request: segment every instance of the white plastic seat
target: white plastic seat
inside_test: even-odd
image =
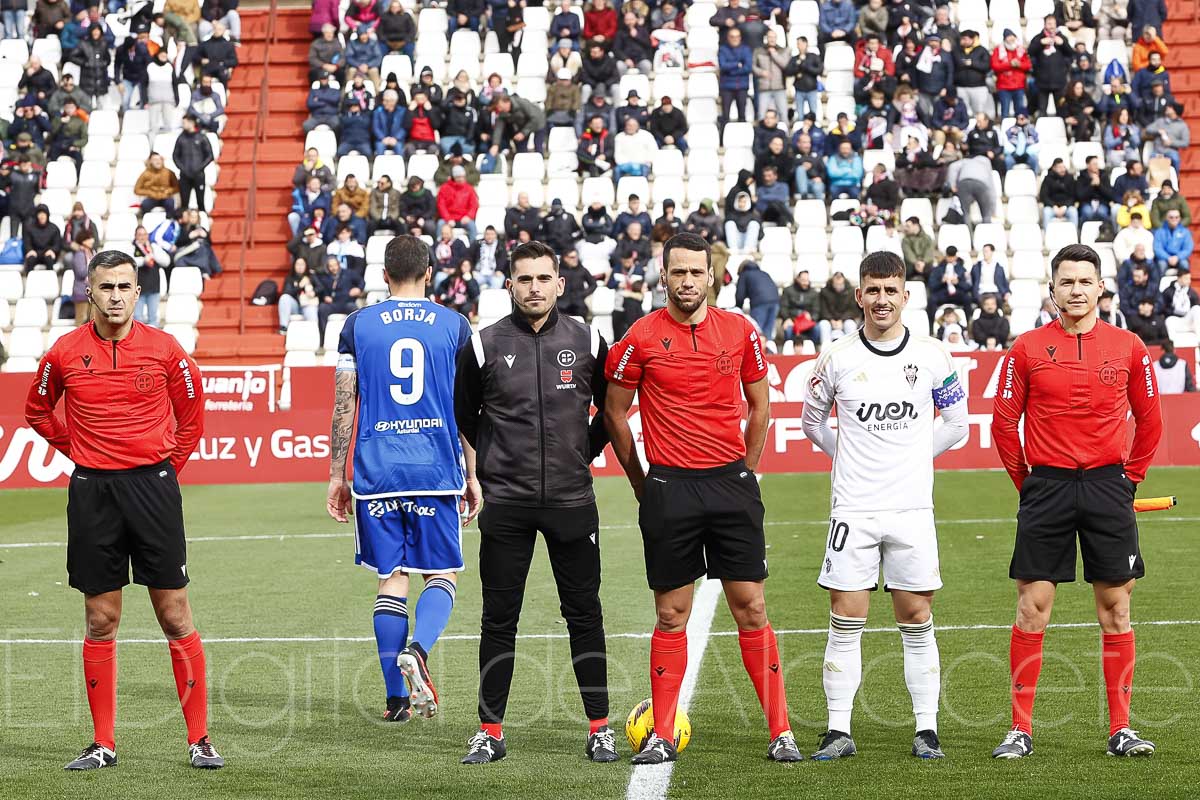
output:
[[[287,367],[312,367],[319,366],[320,362],[315,351],[303,350],[296,350],[292,351],[287,351],[282,364]],[[298,324],[299,321],[289,324],[289,332],[292,325]]]
[[[999,254],[1007,253],[1007,236],[1003,225],[999,223],[981,223],[975,226],[973,234],[973,243],[975,252],[981,252],[984,244],[991,244]]]
[[[198,300],[194,295],[180,294],[173,293],[167,298],[165,320],[167,324],[195,325],[199,321],[200,305]]]
[[[41,327],[25,326],[18,326],[13,328],[9,341],[8,352],[10,359],[25,358],[38,359],[44,354],[44,338]]]
[[[23,280],[18,267],[11,270],[0,271],[0,305],[7,306],[9,302],[15,301],[24,296]]]
[[[771,276],[777,286],[782,288],[791,283],[795,273],[793,260],[789,254],[764,254],[760,263],[761,269]]]
[[[717,99],[720,95],[718,76],[714,73],[708,72],[694,72],[689,75],[687,83],[687,95],[690,101],[698,99]]]
[[[47,206],[50,212],[51,216],[65,216],[70,213],[73,203],[70,191],[66,189],[52,188],[48,188],[41,193],[41,202]]]
[[[876,164],[882,164],[887,168],[889,175],[895,170],[895,164],[894,151],[886,148],[884,149],[870,149],[863,152],[863,162],[864,172],[868,175],[870,175]]]
[[[796,232],[794,239],[795,250],[803,264],[807,258],[817,255],[824,259],[829,249],[829,242],[824,228],[810,228],[800,227]]]
[[[938,251],[945,252],[947,247],[955,246],[962,258],[967,259],[971,249],[970,231],[967,225],[942,224],[938,229],[937,244]]]
[[[1065,144],[1067,140],[1065,124],[1061,117],[1053,116],[1041,116],[1035,124],[1039,139],[1039,142],[1049,144]]]
[[[689,150],[686,159],[686,172],[690,177],[711,175],[716,176],[720,174],[721,168],[721,161],[717,156],[716,149],[710,150],[693,147]]]
[[[1065,246],[1078,243],[1078,233],[1074,224],[1068,221],[1052,221],[1045,231],[1045,249],[1052,256]]]
[[[789,229],[785,227],[771,227],[764,230],[759,243],[759,250],[765,255],[782,255],[791,256],[793,243]]]
[[[323,334],[323,348],[325,351],[336,350],[338,346],[338,341],[347,316],[339,313],[329,316]]]
[[[480,319],[489,319],[494,320],[499,319],[512,313],[511,300],[508,291],[501,289],[485,289],[480,292],[478,307],[478,312]]]
[[[636,91],[641,99],[643,104],[648,103],[651,92],[650,77],[635,71],[629,71],[622,76],[618,88],[618,98],[623,102],[627,99],[630,91]]]
[[[109,189],[112,185],[114,171],[106,164],[95,162],[84,162],[79,172],[77,182],[79,189],[90,188]],[[120,165],[118,165],[117,174],[120,174]],[[136,182],[136,177],[132,180]]]
[[[136,215],[127,212],[119,213],[113,212],[107,220],[107,234],[109,239],[123,241],[132,241],[138,224]]]
[[[686,83],[681,74],[660,73],[655,76],[651,92],[655,104],[661,104],[662,97],[670,97],[675,106],[682,108],[687,101]]]
[[[1042,289],[1041,283],[1035,280],[1015,279],[1010,282],[1011,296],[1010,303],[1013,308],[1020,307],[1039,308],[1043,297],[1047,295]]]
[[[48,270],[35,270],[26,277],[24,292],[24,298],[35,298],[44,302],[52,301],[60,296],[60,281],[55,272]]]
[[[82,188],[76,193],[75,200],[83,205],[87,214],[97,222],[108,214],[110,206],[110,199],[113,195],[101,188]]]
[[[864,250],[864,239],[862,229],[856,226],[844,226],[833,229],[830,240],[831,251],[835,256],[841,254],[850,254],[861,258]]]
[[[23,65],[29,60],[29,49],[27,44],[24,39],[17,38],[0,40],[0,59]]]
[[[368,267],[367,275],[370,276],[370,267],[373,265],[383,265],[386,248],[392,237],[389,235],[376,235],[369,238],[365,249],[365,256]],[[375,289],[386,289],[386,285],[382,286],[370,287],[366,290],[368,291]],[[380,275],[382,280],[382,270],[380,270]]]
[[[428,184],[432,185],[433,178],[439,166],[439,160],[438,156],[428,153],[415,153],[409,160],[407,167],[409,177],[416,176],[420,177]]]
[[[580,187],[574,175],[566,176],[552,177],[547,181],[545,195],[550,200],[559,199],[568,212],[578,207],[580,200]]]
[[[727,177],[731,176],[735,178],[740,171],[745,170],[754,172],[755,158],[753,151],[747,148],[739,148],[731,149],[727,148],[721,159],[723,171]]]
[[[850,45],[839,42],[830,42],[826,47],[824,61],[826,73],[841,71],[854,71],[854,50]],[[810,43],[810,47],[816,43]]]
[[[144,109],[131,109],[124,112],[123,116],[120,120],[121,131],[122,135],[138,134],[143,135],[149,135],[150,131],[150,115],[148,110]]]
[[[339,186],[343,184],[348,175],[354,175],[362,184],[370,173],[371,165],[366,155],[357,155],[349,154],[339,159],[337,163],[336,181]]]
[[[928,234],[932,232],[934,228],[933,221],[934,217],[932,203],[926,198],[908,198],[902,201],[900,211],[900,218],[905,221],[914,216],[918,218],[924,232]]]
[[[661,206],[664,201],[669,199],[675,202],[677,211],[683,208],[687,198],[687,194],[684,182],[681,177],[656,177],[651,188],[651,193],[655,209],[661,211]]]
[[[581,192],[581,203],[585,208],[597,201],[610,208],[615,202],[615,187],[610,179],[606,177],[591,177],[584,180]]]
[[[927,306],[927,287],[925,283],[921,281],[907,281],[905,285],[906,289],[909,293],[909,299],[906,308],[922,309],[923,311]]]
[[[828,216],[824,201],[815,199],[802,199],[795,202],[794,218],[798,226],[802,228],[811,227],[819,227],[823,230],[828,222]]]
[[[570,127],[561,126],[551,128],[547,140],[547,150],[551,153],[568,150],[573,151],[577,148],[578,142],[574,129]]]
[[[573,177],[576,173],[578,166],[578,160],[575,150],[561,152],[550,151],[546,164],[546,171],[549,178],[560,177]]]
[[[395,74],[400,85],[406,87],[412,82],[414,73],[411,59],[406,55],[392,53],[383,57],[380,68],[380,75],[385,78],[390,74]]]
[[[122,134],[121,122],[116,109],[97,108],[90,113],[88,123],[88,137],[95,136],[115,137]],[[122,136],[134,135],[134,131],[127,131]]]
[[[288,326],[285,338],[285,351],[289,353],[297,351],[314,353],[320,346],[320,333],[316,322],[305,320],[293,320]]]
[[[1071,150],[1071,162],[1075,171],[1084,171],[1087,159],[1094,156],[1104,161],[1104,152],[1103,147],[1100,142],[1085,141],[1073,143]]]
[[[1047,274],[1045,259],[1040,248],[1036,250],[1018,250],[1013,253],[1009,267],[1009,277],[1014,280],[1018,279],[1040,281],[1044,280]]]
[[[510,81],[514,77],[515,71],[511,53],[489,53],[484,56],[481,73],[485,75],[498,74],[506,82]]]
[[[1017,197],[1035,197],[1037,193],[1037,178],[1032,169],[1025,166],[1019,166],[1007,171],[1004,182],[1004,195],[1011,199]]]
[[[1040,209],[1036,197],[1032,196],[1018,196],[1010,198],[1007,205],[1005,217],[1010,226],[1015,226],[1025,224],[1032,224],[1037,225],[1041,219]],[[1013,241],[1019,241],[1013,235]]]
[[[333,130],[323,126],[312,130],[306,134],[304,145],[305,152],[311,148],[316,148],[322,160],[328,163],[332,162],[336,156],[338,146],[337,137]]]
[[[615,190],[615,199],[622,208],[626,207],[626,202],[631,194],[637,195],[643,203],[648,203],[651,198],[651,188],[647,179],[640,176],[623,176],[619,181]]]
[[[115,159],[117,149],[113,137],[89,136],[88,143],[83,147],[82,156],[84,161],[98,161],[104,163],[112,163]]]
[[[46,300],[38,297],[21,297],[16,303],[12,319],[14,327],[44,328],[49,324],[49,318]],[[40,356],[41,351],[35,355]]]
[[[513,181],[520,179],[533,179],[542,180],[545,176],[546,171],[545,160],[542,153],[517,153],[513,158],[511,164]]]
[[[78,177],[74,162],[67,157],[47,164],[45,172],[46,189],[63,189],[69,191],[74,189],[78,183]]]
[[[538,209],[545,205],[545,185],[542,178],[536,178],[514,179],[509,196],[511,205],[515,205],[520,193],[528,194],[530,204],[534,209]]]
[[[755,134],[754,127],[750,122],[730,122],[725,124],[723,131],[723,145],[726,149],[739,148],[749,149],[753,147]]]
[[[371,177],[372,183],[377,183],[381,176],[387,175],[391,180],[395,188],[402,190],[408,177],[403,156],[395,154],[376,155],[372,166]]]
[[[186,296],[198,297],[202,294],[204,287],[202,272],[198,267],[180,266],[172,270],[169,289],[169,297]]]
[[[163,330],[174,337],[178,342],[185,353],[191,355],[195,350],[198,336],[196,328],[190,324],[169,323],[163,326]]]

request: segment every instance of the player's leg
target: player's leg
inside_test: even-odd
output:
[[[157,589],[151,587],[149,594],[160,627],[167,638],[177,692],[186,724],[190,756],[193,766],[207,768],[220,768],[224,764],[208,742],[207,718],[206,659],[201,638],[193,623],[193,615],[186,588]]]
[[[640,753],[634,755],[630,762],[636,765],[660,763],[676,760],[677,754],[673,740],[674,723],[684,675],[687,667],[687,643],[686,626],[691,613],[694,596],[694,583],[670,589],[656,589],[654,593],[657,622],[651,638],[650,659],[650,674],[651,694],[654,722],[654,733],[646,743]]]
[[[116,763],[115,744],[116,682],[117,677],[116,640],[122,609],[122,591],[118,590],[95,595],[85,595],[85,615],[86,633],[83,645],[83,670],[88,701],[93,723],[93,743],[65,768],[73,770],[91,769],[110,766]]]
[[[539,526],[543,531],[560,601],[560,610],[568,628],[573,667],[585,712],[589,720],[589,734],[586,752],[591,760],[599,762],[617,761],[614,736],[609,726],[609,699],[607,675],[607,659],[602,607],[599,595],[601,576],[599,519],[595,502],[578,508],[558,509],[540,514]]]
[[[480,680],[478,702],[480,730],[469,742],[468,752],[461,762],[467,764],[489,763],[504,757],[506,750],[502,729],[514,671],[516,638],[526,581],[536,542],[536,525],[529,508],[487,503],[479,514],[479,564],[482,593],[481,635],[478,655]]]
[[[1152,755],[1155,749],[1154,743],[1144,739],[1129,726],[1130,705],[1136,659],[1136,648],[1134,634],[1130,622],[1130,600],[1135,581],[1130,580],[1124,583],[1095,582],[1093,586],[1098,618],[1102,633],[1102,660],[1110,720],[1108,754],[1116,756]]]
[[[386,693],[386,709],[383,716],[384,721],[404,723],[411,719],[412,714],[407,686],[397,662],[398,657],[407,644],[409,621],[407,599],[410,576],[398,569],[386,578],[380,578],[373,609],[373,627]]]

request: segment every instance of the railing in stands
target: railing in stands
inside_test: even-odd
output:
[[[277,28],[278,0],[270,0],[268,15],[262,78],[260,84],[259,101],[252,147],[251,174],[247,199],[241,250],[239,256],[239,276],[238,297],[239,335],[245,335],[245,311],[247,306],[246,285],[245,279],[247,253],[254,243],[254,222],[256,218],[257,171],[259,143],[266,138],[266,123],[269,104],[269,81],[271,49],[277,40]]]

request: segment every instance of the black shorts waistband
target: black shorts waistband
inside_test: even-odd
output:
[[[1082,468],[1074,469],[1045,466],[1036,466],[1031,469],[1031,476],[1061,481],[1092,481],[1116,478],[1124,476],[1124,467],[1121,463],[1086,469]]]
[[[76,465],[74,474],[83,474],[91,476],[114,477],[127,476],[160,471],[164,469],[172,469],[170,460],[164,460],[155,464],[123,469],[109,470],[97,469]]]
[[[700,469],[692,469],[673,467],[651,464],[649,468],[649,474],[680,478],[699,479],[722,476],[732,473],[749,471],[744,460],[740,459],[732,463],[716,467]]]

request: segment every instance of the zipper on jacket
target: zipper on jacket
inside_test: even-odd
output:
[[[117,341],[113,339],[112,344],[112,365],[113,369],[117,369]]]
[[[539,431],[540,473],[541,480],[540,489],[540,498],[542,507],[546,505],[546,459],[545,424],[542,391],[540,334],[534,333],[535,351],[535,362],[536,392],[538,409]]]
[[[691,335],[693,346],[694,352],[698,352],[698,346],[696,338],[696,332],[697,324],[691,324],[690,327],[691,331]]]
[[[1078,360],[1082,362],[1083,361],[1082,340],[1082,334],[1076,334],[1077,342],[1077,352]]]

